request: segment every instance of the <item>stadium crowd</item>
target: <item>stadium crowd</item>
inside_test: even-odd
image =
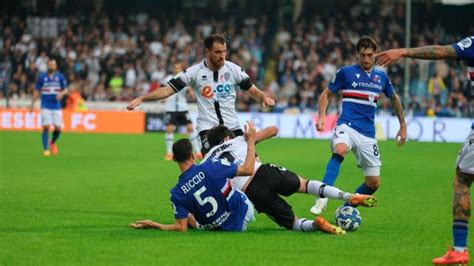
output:
[[[204,59],[203,38],[213,32],[224,32],[228,39],[229,59],[245,68],[253,82],[278,101],[272,112],[298,113],[313,112],[317,109],[317,98],[338,68],[344,65],[355,63],[354,44],[361,35],[372,35],[378,42],[381,49],[404,47],[404,5],[388,2],[378,7],[360,5],[333,15],[329,12],[319,12],[303,15],[295,21],[285,21],[276,25],[265,16],[249,16],[243,19],[229,18],[223,19],[162,16],[158,17],[145,13],[138,13],[131,15],[112,15],[94,12],[85,16],[72,15],[46,21],[18,16],[5,17],[2,21],[2,33],[1,40],[2,60],[10,66],[8,91],[11,98],[30,98],[38,74],[46,70],[46,63],[50,57],[58,61],[59,70],[64,73],[72,93],[87,101],[129,101],[136,96],[158,88],[164,79],[171,71],[172,62],[183,61],[189,66]],[[468,85],[467,67],[449,62],[434,62],[413,60],[410,64],[411,77],[407,115],[422,116],[444,116],[457,117],[468,116],[469,104],[461,91]],[[441,24],[428,21],[413,25],[413,45],[419,46],[431,43],[453,43],[462,36],[447,33]],[[388,68],[387,72],[399,94],[403,95],[403,66],[401,62]],[[238,92],[237,107],[238,111],[252,111],[260,108],[247,94]],[[392,110],[389,101],[383,98],[379,103],[379,115],[392,115]],[[338,98],[331,98],[328,114],[339,112]],[[270,27],[276,27],[273,35],[269,32]]]

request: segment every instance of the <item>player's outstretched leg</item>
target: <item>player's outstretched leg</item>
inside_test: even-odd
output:
[[[352,195],[347,201],[347,203],[353,206],[376,207],[377,199],[374,197],[370,195],[358,194],[352,194]]]
[[[366,176],[365,178],[365,182],[363,183],[356,189],[355,194],[372,195],[375,193],[380,185],[380,176]],[[347,206],[357,207],[357,205],[347,202],[347,203],[343,205]]]
[[[346,231],[339,227],[331,224],[324,218],[321,216],[317,216],[314,220],[310,220],[305,218],[299,218],[295,219],[292,228],[287,228],[295,231],[306,232],[320,231],[325,233],[332,234],[341,235],[346,233]]]
[[[313,195],[318,196],[322,199],[326,199],[328,198],[342,200],[346,201],[349,204],[356,206],[375,207],[377,202],[376,198],[370,195],[356,194],[352,194],[341,190],[336,187],[330,186],[316,180],[306,180],[300,177],[301,186],[305,186],[306,191],[302,188],[300,188],[300,192],[305,192]]]
[[[347,233],[346,232],[346,231],[339,227],[330,223],[324,218],[321,216],[316,216],[314,222],[314,224],[317,230],[330,234],[342,235]]]

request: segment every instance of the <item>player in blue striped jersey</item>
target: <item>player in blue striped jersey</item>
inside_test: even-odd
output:
[[[254,125],[250,123],[246,133],[248,146],[245,162],[239,166],[224,160],[209,160],[199,165],[195,165],[192,145],[188,139],[182,139],[173,144],[173,158],[177,163],[182,173],[179,178],[177,185],[171,190],[171,203],[174,210],[175,223],[169,225],[157,223],[149,220],[134,222],[131,226],[138,229],[156,229],[186,232],[188,228],[188,224],[199,229],[207,230],[240,231],[246,230],[247,223],[253,220],[254,214],[254,208],[252,204],[244,193],[232,187],[230,180],[236,176],[249,175],[254,172],[255,160],[255,143],[256,133]]]
[[[471,131],[464,143],[457,159],[454,181],[453,214],[453,223],[452,230],[454,246],[443,256],[432,260],[433,263],[438,265],[451,264],[467,264],[469,260],[469,256],[467,248],[468,224],[471,212],[470,201],[470,188],[474,178],[474,122],[471,123]],[[474,95],[474,35],[463,39],[456,43],[449,45],[434,45],[414,48],[394,49],[382,52],[376,55],[378,59],[377,64],[384,66],[395,62],[402,57],[422,59],[456,59],[465,61],[468,66],[469,77],[471,82],[471,86],[470,91],[465,94],[471,102]]]
[[[342,92],[342,113],[337,122],[331,144],[333,153],[327,165],[323,183],[333,186],[338,175],[341,163],[348,152],[352,150],[358,161],[358,165],[363,171],[366,180],[357,189],[355,193],[371,195],[377,190],[380,184],[380,168],[381,164],[380,153],[375,136],[374,118],[380,94],[383,93],[391,99],[393,107],[400,123],[400,129],[397,134],[398,143],[399,147],[406,142],[406,125],[402,105],[390,81],[384,72],[374,68],[377,49],[377,44],[371,37],[365,36],[358,41],[356,48],[358,64],[343,67],[336,72],[328,87],[322,93],[319,99],[319,116],[317,124],[317,130],[324,130],[325,116],[329,95]],[[326,209],[328,198],[319,198],[311,209],[312,213],[318,215]]]
[[[30,109],[33,110],[36,101],[41,95],[41,119],[43,127],[42,135],[43,151],[43,156],[49,156],[52,152],[54,156],[59,152],[56,144],[61,132],[62,122],[61,99],[67,92],[67,81],[61,73],[57,71],[57,62],[53,59],[48,61],[48,69],[47,73],[41,73],[37,80]],[[49,141],[49,129],[51,125],[54,125],[54,129],[51,141]]]

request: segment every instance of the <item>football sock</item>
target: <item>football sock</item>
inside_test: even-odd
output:
[[[42,141],[44,150],[48,150],[49,146],[48,139],[48,132],[49,134],[48,130],[43,130],[42,135]]]
[[[167,133],[165,134],[165,138],[166,150],[167,154],[172,154],[172,149],[174,134],[172,133]]]
[[[346,192],[344,192],[337,188],[332,186],[329,186],[319,181],[315,180],[308,180],[307,183],[307,193],[310,194],[323,198],[340,199],[347,200],[350,198],[351,194]]]
[[[194,131],[190,134],[189,138],[192,145],[193,149],[195,153],[200,153],[201,151],[201,150],[198,143],[197,137],[197,133]]]
[[[373,189],[366,185],[364,181],[356,190],[355,193],[367,195],[370,195],[374,194],[377,189]],[[348,206],[357,207],[357,206],[349,204],[350,203],[346,203],[343,205]]]
[[[334,185],[336,179],[339,173],[341,163],[343,162],[344,158],[344,157],[336,153],[333,153],[328,163],[327,162],[326,171],[324,177],[322,181],[326,184],[330,185]]]
[[[468,226],[468,221],[466,220],[454,220],[453,222],[452,231],[454,243],[454,249],[461,252],[465,250],[467,246]]]
[[[59,130],[54,130],[52,136],[52,143],[54,144],[56,142],[60,135],[61,131]]]
[[[316,231],[316,229],[314,225],[314,221],[306,219],[307,218],[300,218],[295,221],[294,221],[292,229],[295,231],[308,232]]]

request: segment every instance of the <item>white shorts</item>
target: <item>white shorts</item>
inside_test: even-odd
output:
[[[461,149],[457,158],[456,165],[458,167],[459,167],[461,172],[470,174],[474,174],[474,130],[471,130],[470,134],[469,135],[466,139]]]
[[[56,126],[61,127],[62,125],[62,112],[61,110],[41,109],[41,122],[43,126],[47,126],[52,124]]]
[[[350,127],[345,124],[341,124],[335,128],[334,134],[331,142],[331,146],[333,151],[336,144],[345,143],[348,147],[354,154],[358,162],[358,166],[363,170],[365,176],[380,176],[380,166],[382,165],[380,157],[380,151],[377,144],[377,140],[374,138],[370,138],[361,134],[354,129]]]
[[[247,228],[247,226],[250,222],[255,221],[255,209],[253,204],[247,197],[245,202],[248,206],[248,209],[243,223],[242,230],[243,231],[245,231]]]

